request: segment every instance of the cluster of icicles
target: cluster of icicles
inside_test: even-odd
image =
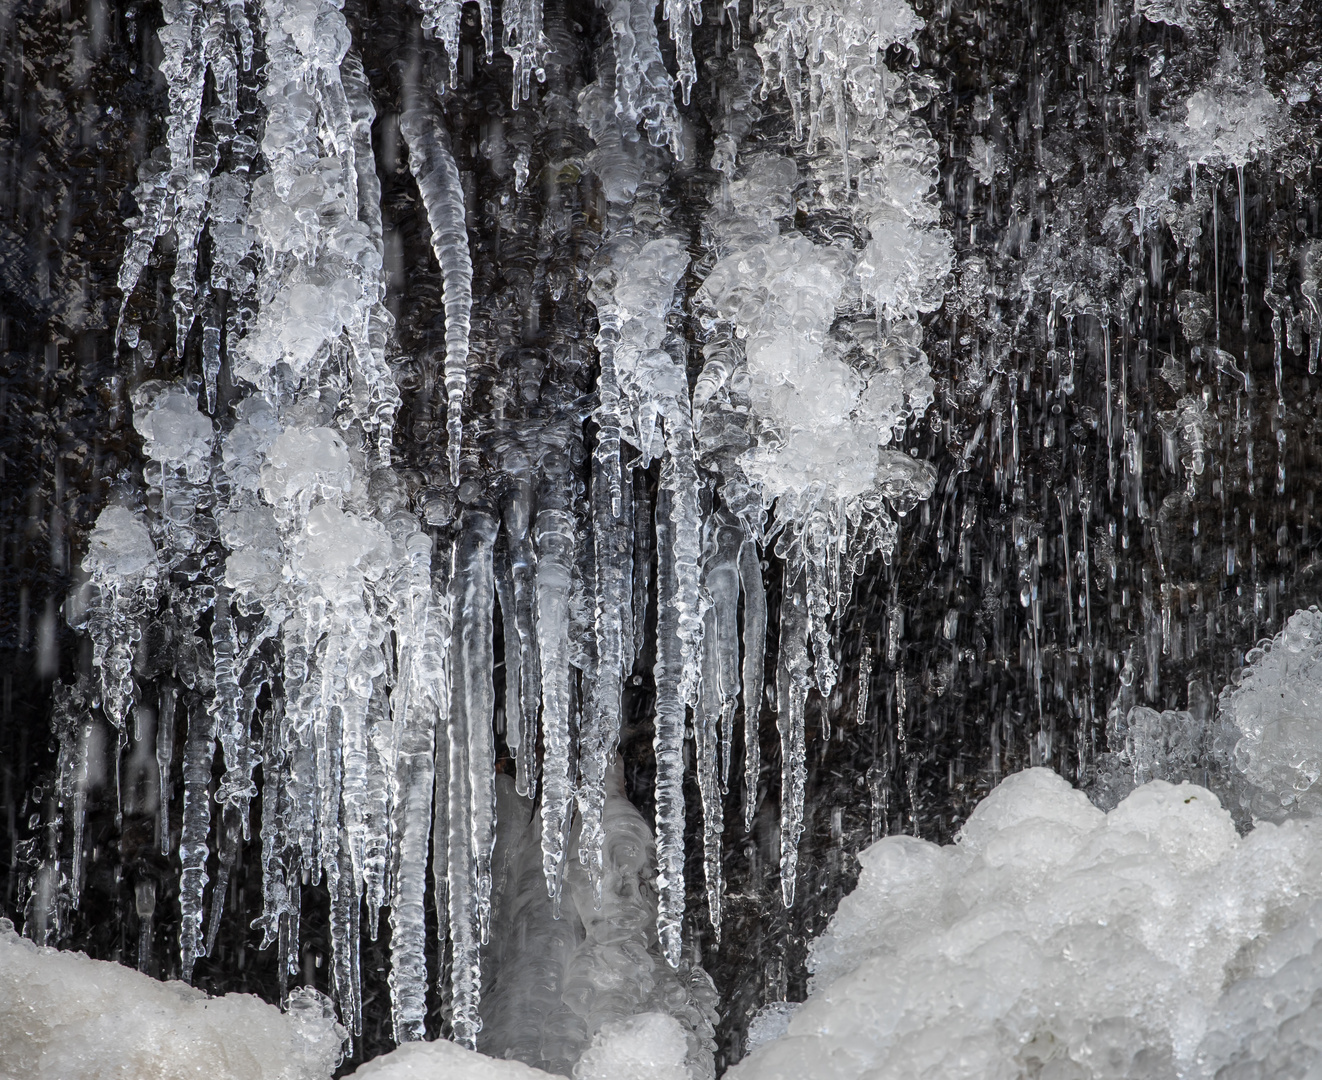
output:
[[[682,964],[685,728],[702,796],[708,915],[719,933],[721,812],[742,699],[747,825],[757,804],[767,616],[761,552],[773,544],[786,565],[774,696],[782,753],[782,875],[785,904],[792,903],[805,783],[804,710],[811,690],[830,696],[837,677],[830,630],[865,556],[891,552],[900,514],[932,492],[932,470],[889,445],[932,400],[917,315],[939,305],[950,245],[930,204],[936,148],[910,108],[919,76],[891,76],[878,57],[919,28],[909,8],[891,1],[856,13],[789,5],[760,13],[778,78],[799,98],[800,38],[820,22],[829,48],[810,53],[812,110],[834,109],[838,155],[806,178],[790,156],[735,166],[746,123],[727,111],[714,163],[724,177],[703,230],[712,268],[693,303],[703,328],[704,367],[694,387],[666,339],[690,261],[687,243],[646,207],[656,188],[647,164],[686,146],[650,7],[619,0],[609,8],[608,62],[579,100],[609,203],[605,241],[588,270],[598,318],[599,378],[587,513],[573,495],[573,436],[551,425],[499,449],[500,471],[487,485],[461,473],[473,274],[459,172],[435,98],[417,101],[399,120],[444,281],[448,453],[453,513],[425,528],[390,457],[398,394],[389,361],[380,193],[370,141],[374,107],[344,19],[331,0],[262,0],[263,126],[239,113],[238,78],[253,65],[254,35],[241,5],[218,0],[165,0],[164,57],[171,102],[167,145],[141,167],[133,236],[123,264],[121,339],[151,358],[130,317],[130,297],[158,237],[173,231],[178,246],[173,290],[179,352],[200,319],[204,377],[198,385],[147,381],[132,394],[149,490],[105,509],[90,539],[87,588],[69,614],[94,639],[95,701],[124,744],[135,722],[134,652],[145,622],[165,606],[175,631],[174,678],[158,704],[161,841],[167,855],[175,710],[186,711],[179,838],[182,974],[214,943],[230,869],[252,828],[249,809],[261,781],[262,947],[278,945],[282,981],[299,970],[300,881],[328,882],[335,993],[348,1028],[361,1032],[358,942],[389,909],[392,1018],[397,1041],[423,1037],[427,994],[426,865],[451,952],[452,1036],[471,1047],[478,1039],[483,947],[490,935],[496,822],[495,725],[503,721],[519,796],[539,798],[542,874],[556,913],[572,844],[600,901],[610,768],[619,744],[623,685],[642,653],[650,588],[656,597],[657,937],[670,966]],[[526,100],[547,51],[537,2],[505,0],[503,45],[515,60],[515,97]],[[814,242],[788,226],[805,180],[844,225],[878,238],[870,247]],[[80,833],[85,747],[67,695],[59,718],[61,793]],[[695,78],[688,28],[698,4],[667,4],[684,96]],[[457,57],[458,0],[428,1],[423,24]],[[496,716],[494,619],[503,619],[506,715]],[[223,363],[241,395],[223,418],[216,405]],[[210,230],[211,279],[198,281],[198,249]],[[198,134],[207,71],[219,99]],[[655,507],[639,469],[661,463]],[[212,843],[221,869],[203,917]],[[737,109],[753,90],[746,81],[725,97]],[[211,796],[217,744],[223,770]]]

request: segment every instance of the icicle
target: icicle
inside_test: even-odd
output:
[[[641,659],[645,648],[645,635],[652,562],[652,538],[653,526],[652,499],[649,491],[647,473],[635,470],[633,477],[633,535],[634,539],[633,570],[632,620],[634,635],[634,660]]]
[[[705,631],[702,644],[702,681],[693,719],[694,745],[694,763],[702,810],[703,828],[703,863],[709,916],[715,942],[720,940],[723,889],[721,867],[721,835],[723,828],[723,809],[719,780],[718,723],[722,710],[719,670],[720,664],[716,607],[712,605],[705,614]]]
[[[459,34],[459,28],[462,6],[461,0],[429,0],[423,3],[423,15],[421,24],[424,34],[430,37],[434,33],[441,42],[449,63],[449,84],[452,88],[458,86]]]
[[[434,682],[444,684],[443,659],[447,643],[440,637],[445,625],[440,610],[423,613],[423,620],[410,620],[414,639],[401,643],[408,659],[400,664],[400,680],[392,706],[398,746],[394,772],[392,889],[390,898],[391,968],[389,979],[393,1037],[397,1043],[422,1039],[425,1034],[427,979],[425,898],[428,842],[432,824],[436,748],[434,734],[440,711],[429,697]],[[438,866],[438,878],[446,872]]]
[[[363,887],[369,919],[367,930],[369,940],[376,940],[381,908],[387,903],[389,857],[392,841],[389,799],[394,762],[396,736],[387,713],[387,698],[378,683],[372,691],[368,706],[368,742],[364,824],[366,834],[363,845]]]
[[[345,835],[341,830],[337,835],[338,844],[335,856],[327,866],[329,887],[331,896],[330,921],[333,984],[342,1022],[354,1037],[362,1035],[362,1014],[360,948],[360,894],[354,886],[352,861]]]
[[[780,857],[782,896],[785,907],[793,906],[806,779],[805,705],[811,683],[807,650],[808,620],[805,574],[802,567],[786,566],[787,581],[782,599],[777,685],[777,726],[780,732],[782,763],[780,830]]]
[[[568,504],[568,458],[561,450],[552,450],[543,462],[535,531],[538,557],[536,574],[537,636],[541,666],[542,718],[544,749],[541,817],[544,873],[554,910],[558,913],[569,821],[572,778],[570,767],[569,652],[569,604],[575,544],[575,522]]]
[[[212,640],[216,686],[215,696],[209,707],[213,713],[216,733],[219,738],[226,769],[215,797],[218,804],[235,806],[243,820],[245,833],[249,801],[257,792],[251,776],[257,762],[250,743],[246,711],[241,708],[242,691],[239,682],[242,671],[236,661],[237,644],[232,614],[230,608],[231,590],[219,585],[213,609]]]
[[[874,659],[872,646],[870,642],[864,644],[861,649],[856,716],[856,724],[862,727],[867,721],[867,714]]]
[[[466,227],[464,195],[457,166],[451,153],[449,135],[438,117],[418,107],[401,115],[400,128],[409,149],[410,168],[418,184],[432,232],[432,247],[442,271],[446,329],[445,380],[446,384],[448,451],[452,483],[458,486],[463,401],[466,390],[473,270]]]
[[[238,856],[241,831],[239,812],[233,805],[223,805],[221,812],[217,878],[212,890],[211,904],[202,956],[208,956],[212,954],[224,909],[231,873]]]
[[[450,876],[460,868],[451,858],[451,815],[452,799],[457,805],[462,796],[451,783],[451,760],[454,749],[448,655],[451,643],[451,615],[453,608],[450,586],[453,574],[453,544],[446,544],[439,553],[433,577],[434,607],[429,611],[428,640],[436,643],[430,653],[439,659],[437,670],[423,685],[436,710],[432,844],[433,883],[435,905],[439,920],[438,947],[443,954],[450,897]]]
[[[744,656],[742,672],[742,686],[744,706],[745,773],[744,820],[746,830],[751,832],[757,805],[758,787],[761,767],[760,718],[764,687],[764,670],[766,643],[767,607],[760,560],[755,539],[746,533],[739,555],[740,584],[744,599]]]
[[[450,733],[450,925],[454,952],[453,973],[454,995],[453,1022],[456,1041],[474,1048],[481,1022],[477,1012],[481,990],[481,947],[489,933],[491,894],[491,859],[495,833],[494,756],[492,738],[494,691],[492,680],[494,593],[493,550],[498,526],[495,516],[485,508],[470,506],[464,513],[455,549],[453,596],[455,628],[450,660],[452,693]]]
[[[550,45],[543,31],[543,6],[541,0],[503,0],[501,11],[503,26],[502,47],[513,63],[513,78],[512,108],[518,109],[520,101],[529,100],[533,76],[540,82],[545,81],[545,66]],[[488,40],[486,58],[491,59],[491,46]]]
[[[678,577],[676,569],[671,485],[665,482],[664,472],[674,470],[669,458],[662,466],[663,482],[657,498],[656,527],[658,562],[657,589],[658,594],[657,643],[654,676],[656,691],[654,751],[656,762],[656,782],[658,931],[664,955],[672,968],[678,968],[681,954],[681,928],[685,904],[684,867],[684,795],[683,791],[685,704],[681,691],[683,659],[677,603]]]
[[[591,491],[595,590],[595,631],[596,671],[593,680],[588,724],[580,735],[580,775],[582,779],[578,798],[581,820],[579,858],[599,899],[604,835],[602,815],[606,799],[606,775],[619,743],[623,684],[632,663],[633,645],[631,599],[633,543],[630,517],[623,512],[618,437],[613,452],[599,444],[593,462]]]
[[[703,681],[716,680],[719,705],[721,754],[720,769],[722,791],[728,790],[734,719],[740,688],[740,667],[738,621],[738,604],[740,584],[739,561],[743,537],[739,522],[727,509],[710,518],[703,559],[703,586],[711,600],[714,618],[708,620],[705,635],[715,634],[713,648],[705,653]]]
[[[505,542],[509,553],[510,593],[511,614],[517,639],[519,675],[517,707],[512,715],[507,701],[507,737],[516,761],[516,791],[531,798],[534,788],[538,718],[542,695],[536,621],[536,555],[530,531],[533,486],[527,461],[521,458],[517,469],[507,469],[513,482],[504,509]]]
[[[158,714],[156,757],[159,777],[158,806],[160,842],[161,854],[168,856],[170,852],[171,840],[169,809],[171,788],[170,771],[174,749],[174,736],[176,701],[176,689],[167,683],[161,690]]]
[[[209,879],[206,869],[211,816],[209,791],[215,739],[214,716],[209,710],[196,706],[188,710],[188,728],[184,754],[184,791],[179,855],[181,864],[180,895],[181,924],[180,928],[181,976],[185,982],[191,982],[193,969],[202,945],[203,894]]]

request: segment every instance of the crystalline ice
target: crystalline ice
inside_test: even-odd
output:
[[[1282,631],[1246,654],[1246,665],[1236,682],[1224,689],[1219,704],[1223,721],[1232,726],[1235,737],[1234,762],[1252,787],[1244,795],[1252,800],[1253,813],[1271,818],[1290,811],[1316,815],[1322,810],[1322,793],[1317,782],[1322,778],[1322,632],[1322,615],[1314,607],[1291,614]]]

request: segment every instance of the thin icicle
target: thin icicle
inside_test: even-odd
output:
[[[184,754],[184,786],[181,835],[179,849],[181,866],[180,881],[180,929],[181,975],[185,982],[191,982],[194,965],[202,947],[203,894],[209,879],[206,869],[211,815],[208,787],[211,779],[215,737],[214,714],[202,707],[195,706],[189,709],[187,737]]]
[[[720,771],[722,791],[728,791],[733,739],[733,725],[740,687],[740,666],[738,620],[738,604],[740,588],[739,560],[743,538],[740,522],[726,509],[710,519],[703,561],[703,586],[711,600],[713,617],[708,619],[705,635],[715,635],[712,650],[705,650],[703,680],[715,679],[719,705],[720,735]]]
[[[744,617],[742,685],[744,706],[745,768],[744,824],[747,831],[751,831],[756,810],[761,763],[760,718],[763,695],[766,640],[767,606],[760,561],[756,540],[751,535],[745,535],[739,558],[740,582],[744,600]]]
[[[613,452],[598,445],[598,454],[594,456],[591,487],[595,592],[594,633],[596,664],[587,725],[580,735],[580,773],[582,780],[578,800],[581,818],[579,859],[587,869],[595,896],[600,897],[607,771],[616,754],[620,734],[623,682],[632,664],[633,643],[631,601],[633,540],[631,515],[624,514],[617,439]]]
[[[874,658],[872,646],[870,642],[863,645],[861,650],[856,719],[858,725],[864,725],[867,720],[871,678],[873,670]]]
[[[446,330],[445,378],[447,394],[447,420],[448,452],[452,482],[458,486],[460,452],[462,443],[462,410],[467,381],[473,269],[466,226],[464,195],[459,173],[451,152],[449,135],[438,117],[426,109],[414,108],[401,115],[400,128],[409,149],[410,168],[419,186],[431,229],[433,250],[442,271]]]
[[[677,604],[678,582],[671,506],[673,495],[665,473],[674,469],[669,458],[662,465],[663,482],[657,496],[656,527],[658,562],[657,586],[658,602],[656,663],[653,671],[656,690],[654,751],[656,762],[656,779],[658,931],[663,952],[672,969],[678,967],[681,956],[681,930],[685,904],[684,865],[684,830],[685,808],[683,785],[684,757],[685,700],[681,692],[683,661]]]
[[[804,571],[802,567],[787,566],[785,573],[788,580],[782,597],[777,685],[777,726],[780,732],[781,758],[780,866],[783,903],[788,909],[794,902],[799,840],[802,830],[803,806],[806,781],[805,708],[811,681],[807,647],[809,622]]]
[[[364,824],[366,833],[363,849],[363,885],[369,920],[367,929],[369,940],[376,940],[381,908],[387,903],[389,880],[388,870],[392,838],[390,812],[390,788],[395,756],[395,732],[388,716],[386,695],[377,683],[371,695],[368,708],[368,745]]]
[[[709,916],[715,942],[720,940],[723,889],[721,867],[721,836],[723,829],[723,807],[719,781],[718,724],[722,709],[719,665],[716,608],[707,609],[705,632],[702,646],[703,674],[698,703],[693,717],[695,771],[702,806],[704,871]]]
[[[390,993],[393,1037],[397,1043],[422,1039],[425,1034],[427,979],[425,900],[428,841],[432,825],[435,766],[435,733],[441,716],[433,691],[439,685],[444,700],[444,656],[449,643],[441,635],[448,629],[446,616],[438,605],[419,613],[423,618],[408,620],[413,639],[401,642],[400,677],[391,705],[397,735],[393,808],[393,866],[390,901],[391,949]]]
[[[538,648],[541,665],[542,711],[544,750],[541,817],[544,873],[554,910],[558,914],[569,821],[572,781],[570,768],[569,609],[575,546],[575,521],[568,504],[568,457],[560,450],[552,450],[543,463],[535,532],[538,558],[536,575]]]
[[[335,856],[326,867],[331,898],[330,921],[333,984],[342,1022],[354,1037],[362,1035],[362,1014],[360,948],[360,894],[354,886],[352,861],[345,834],[340,830]]]
[[[495,689],[492,682],[494,593],[493,551],[498,525],[494,514],[484,508],[470,507],[465,511],[455,548],[454,577],[452,590],[454,627],[450,657],[451,689],[449,905],[453,956],[453,1024],[456,1041],[473,1048],[482,1024],[478,1015],[481,990],[481,947],[489,933],[491,894],[491,860],[495,836],[494,754],[492,728]]]
[[[171,789],[170,770],[174,750],[176,697],[175,686],[167,684],[161,691],[158,715],[156,756],[159,780],[158,809],[161,854],[169,856],[171,836],[169,810]]]
[[[653,510],[647,475],[644,471],[633,471],[633,514],[634,528],[632,619],[634,637],[634,661],[641,659],[645,648],[645,635],[651,578],[652,558]]]
[[[509,470],[513,483],[505,504],[503,519],[505,540],[509,555],[511,614],[517,639],[519,667],[518,709],[512,714],[507,700],[507,737],[516,761],[516,792],[531,797],[534,792],[539,711],[542,696],[536,622],[536,555],[530,528],[533,486],[527,461],[521,457],[517,468]]]

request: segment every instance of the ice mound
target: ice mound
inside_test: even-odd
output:
[[[573,1075],[578,1080],[690,1080],[692,1075],[686,1063],[688,1048],[686,1032],[677,1020],[666,1014],[650,1012],[641,1014],[604,1026],[575,1066]]]
[[[1317,815],[1322,807],[1322,707],[1322,613],[1315,607],[1292,614],[1281,632],[1245,654],[1246,665],[1219,699],[1222,718],[1239,737],[1234,750],[1235,766],[1252,787],[1243,794],[1251,810],[1258,817],[1275,817],[1287,812]]]
[[[691,1074],[686,1062],[688,1047],[686,1034],[678,1021],[661,1013],[643,1013],[603,1027],[573,1070],[574,1080],[689,1080]],[[486,1056],[443,1040],[429,1043],[405,1043],[392,1052],[364,1065],[352,1074],[353,1080],[478,1080],[547,1080],[559,1076],[516,1061]]]
[[[791,1018],[786,1035],[756,1049],[728,1075],[739,1080],[934,1076],[988,1080],[1003,1078],[1200,1077],[1276,1075],[1299,1055],[1315,1055],[1317,1017],[1311,995],[1322,986],[1322,967],[1312,959],[1322,924],[1322,829],[1310,821],[1264,824],[1242,840],[1214,795],[1199,786],[1152,781],[1106,815],[1054,773],[1036,768],[1009,778],[979,805],[954,845],[943,847],[909,837],[888,837],[863,852],[860,882],[812,948],[813,993]]]
[[[442,1077],[446,1080],[549,1080],[553,1075],[516,1061],[493,1058],[464,1048],[453,1042],[441,1040],[434,1042],[415,1042],[402,1044],[395,1050],[363,1065],[352,1074],[353,1080],[435,1080]],[[624,1076],[613,1080],[628,1080]]]
[[[230,994],[216,999],[178,982],[162,983],[123,966],[38,946],[17,935],[8,920],[0,920],[0,1075],[7,1080],[178,1080],[206,1075],[207,1080],[326,1080],[340,1060],[343,1031],[335,1022],[330,1002],[311,991],[294,991],[288,1014],[250,995]]]

